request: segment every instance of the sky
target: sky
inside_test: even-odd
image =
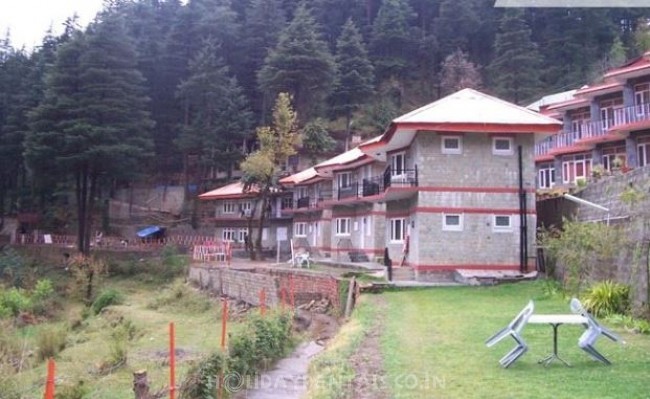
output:
[[[4,39],[8,28],[10,31],[10,39],[14,48],[20,48],[24,45],[29,50],[40,44],[48,29],[52,27],[54,34],[57,35],[63,32],[63,22],[76,12],[79,17],[79,22],[82,27],[86,26],[102,8],[103,0],[0,0],[0,38]]]

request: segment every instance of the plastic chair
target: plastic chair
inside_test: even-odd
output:
[[[615,342],[619,342],[620,338],[615,334],[598,323],[592,315],[588,312],[586,310],[577,298],[572,298],[570,302],[571,311],[576,314],[579,314],[587,319],[586,330],[581,336],[578,341],[578,346],[590,355],[590,357],[607,365],[611,365],[610,361],[595,349],[594,345],[599,336],[603,335]]]
[[[486,346],[491,347],[505,338],[509,336],[513,338],[516,342],[518,344],[499,361],[502,367],[507,368],[527,352],[528,346],[521,336],[521,332],[534,310],[534,302],[531,300],[508,325],[508,326],[499,331],[487,340],[486,341]]]

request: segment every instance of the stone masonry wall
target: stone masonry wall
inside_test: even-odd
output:
[[[607,279],[612,279],[631,286],[634,294],[636,305],[649,302],[647,286],[648,286],[648,263],[650,240],[650,166],[636,169],[625,174],[605,177],[597,181],[591,181],[583,190],[573,195],[610,209],[609,216],[610,224],[616,227],[625,239],[613,264],[604,264],[593,265],[591,279],[595,281]],[[608,218],[608,212],[584,205],[576,204],[570,207],[564,209],[572,210],[571,214],[563,215],[579,221],[592,222],[606,222]],[[621,195],[627,190],[632,190],[639,195],[639,201],[633,205],[621,200]],[[557,274],[561,277],[562,269],[558,267]],[[560,199],[565,202],[569,200]]]
[[[206,265],[191,265],[189,273],[189,279],[197,283],[203,289],[208,289],[218,294],[238,299],[255,306],[259,306],[259,293],[264,288],[266,295],[266,304],[272,306],[279,305],[283,297],[289,302],[291,291],[295,293],[295,301],[299,303],[315,299],[328,298],[335,308],[340,309],[339,290],[339,280],[328,275],[311,272],[265,268],[245,269],[239,270],[231,268],[217,267],[210,267]]]

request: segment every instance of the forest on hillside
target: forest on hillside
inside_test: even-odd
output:
[[[494,9],[494,0],[188,0],[108,0],[104,9],[87,28],[81,29],[71,16],[62,35],[47,35],[40,46],[30,51],[12,46],[10,33],[0,43],[0,214],[44,208],[67,186],[78,185],[77,195],[104,198],[114,188],[139,180],[161,184],[193,167],[199,189],[212,188],[220,182],[205,178],[210,170],[229,170],[243,159],[246,145],[254,142],[256,128],[270,123],[272,107],[279,92],[290,92],[306,147],[314,157],[332,147],[328,132],[354,132],[366,136],[379,134],[394,117],[463,87],[474,87],[520,104],[530,103],[541,95],[576,88],[598,77],[605,70],[650,49],[649,9]],[[78,203],[87,203],[89,198],[77,198]]]

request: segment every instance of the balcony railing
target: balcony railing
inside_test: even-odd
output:
[[[535,149],[535,156],[541,156],[545,155],[555,148],[561,148],[570,147],[578,143],[582,140],[600,137],[606,135],[613,129],[620,126],[631,124],[639,122],[650,121],[650,104],[640,104],[632,106],[614,110],[611,118],[603,119],[584,123],[577,126],[577,130],[573,131],[566,131],[550,137],[536,144]]]
[[[320,191],[317,196],[310,196],[299,198],[296,202],[296,209],[309,209],[318,208],[321,202],[332,199],[332,195],[331,191]]]
[[[418,170],[416,165],[413,169],[405,169],[401,170],[397,173],[392,173],[391,168],[387,167],[383,174],[362,180],[360,183],[357,182],[345,187],[338,188],[338,199],[355,198],[362,198],[381,194],[386,191],[389,187],[414,187],[418,185]]]

